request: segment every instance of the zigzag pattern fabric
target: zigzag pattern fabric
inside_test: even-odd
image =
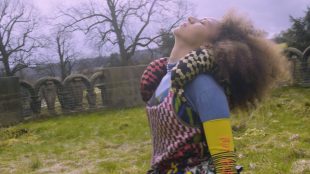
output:
[[[184,86],[197,75],[204,72],[214,72],[216,67],[212,50],[204,48],[200,48],[190,52],[185,56],[180,59],[176,66],[172,69],[171,80],[171,87],[168,93],[168,95],[160,104],[152,106],[146,105],[148,119],[151,130],[153,148],[151,164],[152,168],[154,168],[147,173],[155,173],[157,172],[165,174],[167,173],[176,174],[180,172],[195,173],[189,170],[190,166],[196,169],[190,168],[199,173],[204,174],[203,169],[204,167],[198,170],[197,166],[203,161],[210,161],[210,153],[207,146],[203,129],[201,123],[198,119],[191,124],[186,124],[183,118],[192,118],[186,120],[190,120],[193,118],[198,118],[196,113],[190,108],[184,96]],[[143,73],[141,80],[140,88],[143,101],[147,102],[151,98],[164,75],[167,73],[166,70],[167,58],[162,58],[152,61]],[[175,167],[175,163],[179,164],[176,170],[172,170],[171,165]]]
[[[210,154],[206,142],[204,138],[203,130],[200,128],[190,127],[183,124],[178,118],[172,107],[172,100],[174,93],[171,91],[169,91],[168,96],[159,105],[151,106],[146,107],[149,123],[151,130],[153,149],[152,155],[151,166],[157,170],[159,170],[161,174],[166,174],[171,168],[172,163],[177,163],[179,167],[181,166],[185,168],[189,166],[194,166],[199,164],[203,161],[208,161],[210,158]]]

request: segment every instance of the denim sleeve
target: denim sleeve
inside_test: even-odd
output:
[[[190,83],[186,84],[184,90],[184,94],[187,99],[193,110],[197,112],[202,122],[208,121],[210,120],[224,118],[228,118],[230,114],[228,102],[226,96],[222,87],[214,80],[212,76],[204,73],[196,76]]]

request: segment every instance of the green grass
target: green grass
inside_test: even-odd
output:
[[[145,111],[143,107],[129,109],[109,110],[88,114],[80,114],[68,116],[63,116],[21,124],[13,127],[0,129],[0,174],[13,173],[21,174],[30,173],[72,173],[125,174],[137,174],[144,173],[148,169],[151,152],[151,145],[150,134]],[[285,87],[277,90],[253,111],[248,114],[243,112],[232,115],[233,128],[238,158],[238,164],[242,164],[245,168],[245,173],[273,174],[300,173],[309,173],[310,161],[310,88]]]

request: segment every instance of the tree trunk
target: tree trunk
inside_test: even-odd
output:
[[[66,74],[66,69],[65,64],[63,58],[64,57],[60,57],[60,62],[61,76],[62,80],[64,80],[65,79],[67,75]]]
[[[13,76],[14,75],[11,70],[9,64],[8,58],[10,58],[8,56],[4,55],[3,58],[3,63],[6,75],[7,76]]]
[[[127,66],[129,62],[128,60],[128,56],[126,52],[124,51],[122,52],[121,52],[120,56],[121,62],[121,66]]]

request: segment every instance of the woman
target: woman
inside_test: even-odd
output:
[[[221,21],[210,18],[198,19],[190,16],[187,21],[174,29],[175,44],[169,58],[158,58],[151,62],[144,72],[141,79],[141,95],[146,104],[146,109],[152,136],[153,151],[152,153],[151,168],[147,173],[172,174],[203,174],[207,173],[228,174],[237,173],[235,151],[230,120],[230,111],[236,109],[246,109],[261,100],[266,92],[280,79],[285,76],[285,69],[287,65],[286,59],[282,57],[277,47],[270,41],[264,38],[261,32],[257,31],[248,20],[229,12]]]

